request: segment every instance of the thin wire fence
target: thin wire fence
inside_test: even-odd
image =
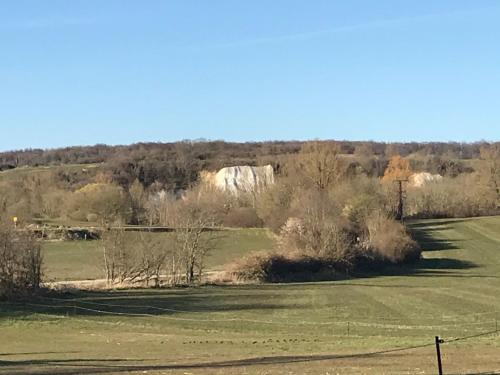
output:
[[[289,320],[270,320],[239,318],[208,319],[194,318],[186,318],[164,315],[140,312],[140,313],[113,311],[79,306],[78,304],[133,310],[151,310],[161,312],[167,312],[191,314],[206,314],[206,311],[198,310],[185,310],[161,307],[149,305],[137,305],[119,304],[88,301],[73,299],[49,298],[45,297],[44,299],[62,303],[65,305],[28,304],[35,307],[53,308],[51,309],[64,308],[92,312],[97,314],[114,315],[136,317],[148,317],[161,318],[171,320],[201,322],[212,322],[216,323],[225,322],[242,322],[271,325],[290,326],[334,326],[338,325],[342,326],[349,325],[357,327],[408,330],[441,329],[445,328],[450,329],[481,326],[494,326],[496,331],[498,328],[497,319],[498,315],[497,311],[479,313],[475,314],[458,315],[457,318],[476,316],[486,316],[491,315],[491,319],[479,321],[469,322],[457,319],[455,323],[429,325],[400,323],[385,323],[363,322],[351,320],[338,320],[325,322],[309,321],[298,321],[294,322]],[[393,322],[402,322],[394,319]],[[451,320],[449,316],[446,320]],[[433,322],[437,321],[434,317]]]
[[[133,305],[86,301],[78,299],[66,299],[43,297],[47,301],[57,302],[60,304],[36,303],[24,303],[23,306],[28,306],[44,310],[62,310],[67,313],[81,311],[104,316],[143,317],[176,321],[211,323],[225,323],[234,322],[251,323],[286,326],[327,326],[348,324],[354,326],[405,329],[436,329],[446,327],[460,328],[464,331],[464,326],[472,326],[491,325],[493,321],[474,322],[466,323],[462,322],[455,324],[426,326],[422,325],[391,324],[369,323],[344,321],[324,322],[301,321],[295,322],[284,320],[276,321],[239,318],[211,319],[190,318],[165,315],[160,312],[185,313],[206,313],[206,311],[198,311],[174,309],[148,305]],[[416,350],[433,347],[435,342],[430,341],[417,345],[412,345],[392,348],[383,350],[343,355],[343,359],[353,359]],[[455,344],[474,339],[491,336],[498,335],[498,326],[494,320],[495,329],[484,331],[474,334],[446,339],[443,344]],[[111,311],[105,307],[113,309],[125,309],[132,310],[137,309],[158,311],[159,313]],[[489,375],[500,374],[500,369],[488,372],[478,373],[467,373],[467,375]],[[499,314],[495,311],[473,314],[480,316],[492,315],[496,318]],[[93,306],[101,306],[101,308],[84,307],[80,305]]]

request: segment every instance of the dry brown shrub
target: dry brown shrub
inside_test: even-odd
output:
[[[0,223],[0,298],[17,297],[35,292],[39,289],[42,279],[42,269],[43,259],[39,242],[30,231],[22,229],[14,229],[11,225]]]
[[[449,178],[445,177],[441,182],[428,184],[418,188],[408,189],[407,208],[407,216],[418,218],[461,217],[468,217],[486,215],[493,215],[499,213],[497,206],[499,202],[496,197],[496,193],[487,185],[483,181],[484,176],[477,173],[472,173],[465,175],[461,175],[455,178]]]
[[[246,228],[259,228],[263,226],[263,222],[257,214],[255,209],[250,207],[235,207],[228,212],[225,216],[223,220],[223,225],[227,227]]]
[[[258,215],[263,221],[266,226],[276,233],[278,233],[287,220],[290,215],[290,206],[293,199],[295,187],[289,183],[289,181],[285,179],[279,179],[275,184],[259,194],[256,203],[256,210]]]
[[[297,252],[284,254],[276,252],[255,252],[247,256],[228,265],[226,273],[226,277],[236,283],[243,282],[300,282],[330,280],[337,279],[344,276],[350,266],[340,261],[335,261],[331,259],[306,255]]]
[[[393,263],[403,263],[413,261],[419,259],[421,255],[421,250],[417,242],[411,238],[402,224],[391,219],[381,214],[376,214],[367,219],[368,239],[368,244],[369,250],[373,252],[375,256],[381,257],[384,260]]]

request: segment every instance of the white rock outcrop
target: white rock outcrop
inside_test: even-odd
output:
[[[210,184],[222,190],[237,194],[241,192],[255,192],[274,184],[274,171],[272,165],[261,166],[263,167],[243,166],[235,166],[223,168],[215,174],[208,172],[202,173],[202,181]]]
[[[416,173],[410,176],[409,180],[410,186],[415,187],[421,187],[429,183],[431,183],[440,182],[443,178],[441,175],[437,174],[433,174],[426,172],[422,172],[420,173]]]

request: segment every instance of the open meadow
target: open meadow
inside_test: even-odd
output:
[[[87,241],[61,241],[45,242],[42,249],[45,263],[45,280],[50,281],[66,281],[99,279],[104,278],[103,250],[101,242],[93,240]],[[205,266],[207,271],[221,271],[223,265],[253,251],[271,250],[276,242],[270,230],[257,228],[249,228],[247,229],[225,229],[210,235],[212,239],[214,249],[208,253]],[[146,233],[146,235],[164,238],[167,242],[172,233]]]
[[[445,374],[500,374],[500,338],[496,332],[500,309],[500,216],[476,219],[430,220],[410,223],[412,230],[424,249],[424,257],[416,266],[385,270],[384,275],[372,275],[335,282],[233,286],[208,286],[199,288],[94,292],[50,296],[23,304],[0,303],[0,374],[116,374],[125,373],[182,374],[436,374],[434,336],[439,335],[446,341],[442,348]],[[66,243],[46,245],[45,253],[49,278],[56,279],[97,277],[97,273],[87,274],[97,263],[88,263],[83,254],[100,254],[90,242],[79,249],[65,249]],[[214,269],[230,256],[224,254],[234,250],[237,257],[254,248],[264,248],[268,240],[256,235],[262,243],[252,247],[248,231],[224,245],[225,250],[214,256],[210,267]]]

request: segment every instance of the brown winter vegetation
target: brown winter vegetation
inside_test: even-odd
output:
[[[413,172],[427,172],[443,176],[442,180],[415,187],[404,181],[405,218],[479,216],[499,213],[500,204],[500,144],[479,143],[475,144],[437,143],[386,144],[367,142],[314,141],[310,142],[277,142],[236,144],[220,142],[182,142],[174,144],[143,144],[115,147],[99,146],[46,151],[30,150],[0,154],[0,163],[8,170],[0,173],[0,216],[4,219],[18,216],[20,225],[51,222],[84,224],[106,228],[135,224],[176,228],[171,243],[157,243],[149,239],[133,240],[122,230],[104,230],[102,237],[104,267],[109,284],[136,280],[158,286],[161,278],[169,284],[200,282],[206,255],[210,249],[210,237],[203,231],[220,227],[268,227],[277,235],[280,244],[273,253],[254,255],[228,268],[233,278],[272,281],[298,279],[334,277],[365,267],[376,268],[385,264],[398,264],[418,259],[420,252],[403,225],[394,220],[399,198],[399,187],[394,181],[408,179]],[[201,181],[202,171],[214,171],[223,166],[245,164],[254,165],[273,164],[277,182],[263,191],[231,195]],[[20,236],[11,246],[21,246]],[[82,165],[68,163],[92,163]]]
[[[280,246],[275,252],[254,254],[229,266],[227,273],[237,281],[245,280],[276,282],[327,279],[335,278],[357,270],[362,266],[404,263],[420,259],[420,248],[409,236],[404,226],[390,218],[391,206],[381,184],[366,177],[352,176],[341,179],[339,176],[349,176],[347,164],[340,161],[327,143],[314,142],[314,144],[305,146],[295,161],[303,173],[294,173],[280,181],[281,185],[264,193],[263,205],[275,202],[278,210],[268,209],[264,218],[276,229],[280,239]]]
[[[14,228],[10,225],[3,223],[0,226],[0,298],[9,298],[27,295],[36,292],[40,286],[42,275],[42,259],[39,242],[34,237],[30,231]]]

